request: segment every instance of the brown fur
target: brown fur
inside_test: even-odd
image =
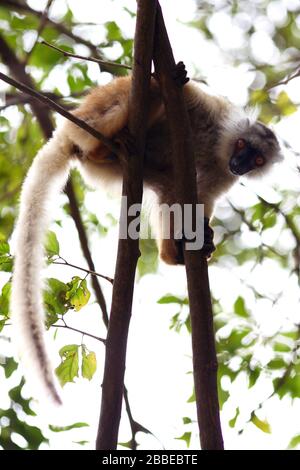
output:
[[[222,193],[226,192],[237,179],[229,170],[229,161],[236,139],[244,133],[258,140],[263,141],[261,129],[257,128],[253,131],[254,124],[250,122],[244,112],[236,108],[223,98],[209,95],[193,82],[189,82],[183,89],[194,138],[197,175],[198,200],[205,205],[205,216],[211,217],[215,201]],[[172,166],[171,143],[163,104],[156,80],[151,80],[151,103],[148,124],[145,159],[145,184],[156,192],[160,203],[174,204],[175,200]],[[107,85],[94,89],[85,99],[74,114],[108,137],[113,139],[128,123],[131,77],[123,77],[115,79]],[[111,182],[122,177],[121,168],[118,161],[104,145],[68,120],[66,124],[66,132],[70,141],[81,149],[81,163],[85,174],[95,180]],[[169,264],[177,264],[176,249],[173,240],[162,240],[159,235],[160,256]],[[269,131],[268,139],[275,142],[276,151],[278,146],[273,132]],[[267,157],[271,161],[275,150]]]

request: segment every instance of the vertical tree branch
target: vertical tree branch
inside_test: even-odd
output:
[[[184,249],[184,256],[186,268],[190,308],[192,333],[193,365],[197,412],[200,434],[200,438],[202,449],[212,450],[223,449],[223,442],[220,421],[217,388],[217,362],[214,337],[212,308],[209,285],[207,264],[206,260],[199,252],[188,250]],[[196,173],[191,131],[188,114],[186,109],[182,91],[175,83],[172,78],[175,68],[175,63],[160,7],[158,7],[156,21],[156,30],[154,48],[154,58],[155,68],[165,102],[171,136],[174,172],[177,201],[183,204],[191,204],[195,207],[197,202]]]
[[[95,271],[95,267],[89,247],[87,235],[84,227],[75,194],[73,185],[70,179],[65,189],[65,191],[69,200],[70,209],[70,213],[73,220],[75,224],[78,234],[82,251],[88,265],[90,271]],[[95,296],[98,303],[101,309],[102,313],[102,318],[104,323],[107,328],[108,324],[108,316],[106,302],[99,282],[96,276],[91,276],[91,281]]]
[[[128,236],[127,239],[119,239],[118,251],[114,281],[111,313],[107,338],[100,418],[96,446],[98,450],[115,449],[117,445],[119,425],[121,416],[122,398],[124,391],[124,378],[128,332],[131,314],[133,292],[136,266],[139,255],[138,241]],[[146,126],[149,103],[149,89],[151,74],[151,67],[156,6],[156,0],[138,0],[136,29],[134,42],[135,48],[130,107],[129,130],[135,140],[136,148],[134,155],[130,155],[124,165],[123,186],[123,194],[127,199],[127,208],[135,204],[141,204],[143,189],[143,159],[145,144]],[[122,207],[121,212],[125,216],[121,218],[120,224],[125,223],[127,228],[133,218],[128,216],[126,208]]]

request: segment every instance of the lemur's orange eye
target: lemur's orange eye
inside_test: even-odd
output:
[[[237,149],[241,149],[240,150],[245,148],[246,144],[246,143],[244,139],[238,139],[236,143],[236,145]]]
[[[264,165],[265,161],[265,160],[262,156],[258,156],[255,158],[255,162],[256,166],[260,166]]]

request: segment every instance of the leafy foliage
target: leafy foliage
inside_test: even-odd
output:
[[[59,353],[62,360],[60,365],[56,369],[56,373],[59,379],[62,386],[69,382],[73,382],[76,377],[79,377],[79,366],[80,358],[79,353],[81,350],[81,373],[82,377],[91,380],[96,371],[97,365],[96,356],[94,352],[88,352],[86,346],[82,344],[81,346],[74,344],[70,344],[72,345],[67,345],[60,349]]]
[[[246,196],[251,195],[252,204],[244,204],[242,195],[238,200],[222,202],[221,207],[214,220],[214,229],[218,240],[216,253],[210,263],[212,279],[217,272],[222,272],[222,282],[234,272],[239,279],[230,301],[225,288],[212,282],[215,327],[219,365],[218,380],[220,406],[224,409],[232,408],[228,425],[241,434],[249,425],[266,434],[272,431],[270,416],[264,417],[264,404],[273,398],[298,400],[300,393],[300,374],[299,355],[300,333],[298,322],[289,310],[298,308],[282,305],[282,296],[299,296],[300,230],[299,188],[289,187],[283,191],[282,185],[274,189],[273,198],[265,199],[249,190]],[[299,67],[299,8],[293,6],[295,2],[267,1],[248,2],[201,0],[195,17],[187,25],[200,33],[203,39],[229,67],[247,71],[249,77],[248,104],[257,107],[260,120],[266,123],[277,123],[294,114],[299,108],[299,102],[284,85],[275,86],[296,74]],[[32,160],[43,143],[42,132],[28,105],[15,90],[8,89],[7,102],[14,97],[17,103],[1,111],[0,122],[0,332],[4,335],[9,334],[9,303],[13,262],[10,239],[17,213],[21,184]],[[79,41],[69,37],[51,23],[46,23],[36,38],[41,22],[40,14],[19,13],[0,4],[1,33],[20,61],[26,64],[38,89],[52,93],[57,101],[73,105],[95,82],[87,63],[69,58],[38,42],[44,40],[72,53],[77,53]],[[9,394],[11,405],[9,409],[0,409],[0,446],[5,449],[37,449],[49,440],[42,430],[31,424],[35,418],[29,401],[22,397],[23,381],[11,387]],[[56,324],[67,328],[66,318],[77,319],[90,306],[89,276],[82,278],[76,275],[66,282],[53,277],[49,278],[45,287],[44,300],[47,315],[46,324],[50,329]],[[56,371],[62,384],[76,382],[80,377],[91,380],[95,373],[97,365],[96,355],[83,344],[74,343],[63,346],[60,350],[61,362]],[[132,38],[125,37],[122,27],[112,19],[103,25],[104,37],[89,48],[85,44],[86,54],[94,55],[98,49],[109,57],[111,50],[118,51],[115,61],[131,65],[132,61]],[[116,223],[114,216],[109,213],[105,220],[100,220],[85,204],[89,188],[84,185],[78,173],[73,172],[72,179],[87,233],[93,237],[105,237]],[[162,296],[157,302],[170,317],[170,328],[181,335],[190,331],[188,298],[172,292]],[[157,248],[151,240],[141,240],[142,256],[138,264],[139,278],[156,272],[158,267]],[[262,61],[252,47],[258,32],[268,30],[268,45],[274,51],[270,61]],[[48,264],[53,264],[64,254],[54,231],[48,233],[46,244]],[[220,29],[214,26],[221,20],[222,28],[227,24],[243,38],[239,48],[230,46],[219,38]],[[232,402],[233,391],[244,380],[246,384],[243,395],[257,393],[258,399],[245,410],[245,400],[240,403]],[[78,34],[78,25],[70,7],[65,2],[65,12],[59,22],[73,34]],[[282,284],[279,289],[264,289],[265,280],[280,273],[289,281],[290,290]],[[192,432],[193,420],[186,415],[183,419],[184,432],[177,438],[185,442],[188,447],[192,441]],[[1,366],[7,379],[11,380],[18,373],[16,360],[9,356]],[[62,432],[86,426],[80,422],[67,426],[50,426],[51,432]],[[70,215],[69,203],[64,200],[61,227]],[[267,383],[270,390],[268,396],[259,396],[260,385]],[[290,441],[290,449],[299,446],[300,437],[297,433]],[[281,8],[281,18],[272,19],[272,8]],[[269,314],[268,323],[275,326],[265,331],[262,324]],[[113,68],[113,73],[121,75],[127,73],[123,68]],[[199,72],[202,78],[207,76],[200,59]],[[15,433],[24,439],[23,447],[16,442]],[[125,5],[124,12],[130,17],[135,15]],[[187,403],[194,403],[195,395],[192,391]],[[262,268],[268,273],[263,280],[259,273]],[[295,158],[295,171],[299,175],[299,164]],[[83,23],[83,32],[91,26]],[[132,439],[123,445],[132,447]],[[292,157],[298,155],[290,149]]]

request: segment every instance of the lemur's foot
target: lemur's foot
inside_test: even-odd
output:
[[[163,239],[160,248],[160,255],[163,261],[171,265],[185,265],[184,254],[184,244],[189,241],[191,242],[191,240],[187,240],[184,236],[180,239]],[[209,225],[209,220],[206,216],[204,219],[204,241],[203,245],[201,249],[201,253],[205,258],[209,259],[215,250],[215,246],[213,242],[214,233],[212,229]]]
[[[137,153],[136,147],[136,143],[134,138],[127,127],[125,127],[119,131],[115,136],[114,139],[115,143],[119,146],[120,150],[120,153],[124,155],[132,155]]]
[[[212,228],[210,227],[209,223],[209,219],[206,217],[204,217],[204,243],[202,249],[201,247],[201,252],[204,254],[207,259],[209,259],[216,248],[213,242],[214,232]]]
[[[211,258],[212,253],[216,250],[215,246],[213,242],[214,235],[214,231],[209,225],[209,219],[205,217],[204,220],[204,241],[202,249],[201,247],[201,252],[207,259]],[[188,240],[183,239],[179,240],[175,240],[174,242],[176,249],[176,263],[173,264],[185,264],[184,257],[184,253],[183,244]]]
[[[181,61],[177,63],[173,71],[172,76],[172,77],[177,85],[180,87],[185,85],[189,80],[189,79],[187,76],[187,72],[185,66],[185,64]]]

